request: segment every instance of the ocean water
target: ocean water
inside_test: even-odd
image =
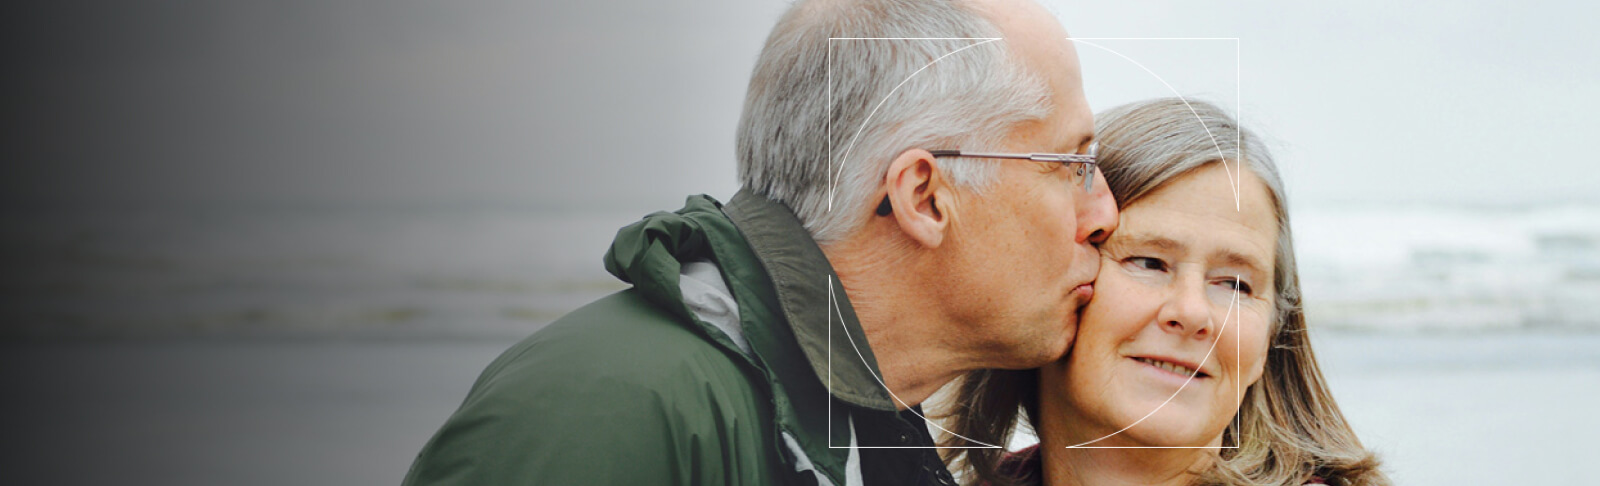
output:
[[[149,336],[238,335],[471,337],[524,335],[583,303],[625,286],[602,270],[601,259],[616,230],[644,214],[476,209],[405,211],[400,210],[113,212],[13,215],[3,230],[9,271],[0,280],[7,293],[1,333],[17,336]]]
[[[600,260],[616,230],[650,211],[565,211],[519,208],[470,209],[97,211],[8,213],[0,216],[0,257],[10,271],[1,273],[0,336],[75,337],[235,335],[368,336],[521,336],[588,301],[626,286],[603,272]],[[1292,217],[1308,316],[1316,327],[1379,332],[1412,332],[1600,328],[1600,315],[1589,308],[1600,299],[1600,206],[1554,206],[1511,209],[1339,207],[1300,208]]]
[[[1570,205],[1520,208],[1354,207],[1312,207],[1292,214],[1307,315],[1314,326],[1396,332],[1552,329],[1600,329],[1600,315],[1593,308],[1600,300],[1600,207]]]

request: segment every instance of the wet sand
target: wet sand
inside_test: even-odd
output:
[[[155,341],[0,344],[0,378],[7,392],[0,428],[5,431],[4,469],[13,484],[288,485],[398,485],[416,452],[457,405],[481,369],[515,340],[490,340],[255,340]],[[1318,337],[1317,351],[1342,406],[1368,444],[1383,454],[1398,484],[1579,484],[1592,476],[1586,466],[1592,438],[1600,435],[1600,417],[1591,412],[1600,404],[1600,335],[1479,335],[1451,336],[1335,335]]]
[[[0,371],[10,391],[0,429],[6,431],[5,469],[13,484],[284,485],[398,485],[416,452],[461,400],[480,370],[512,342],[508,341],[451,342],[271,341],[267,342],[165,342],[56,344],[6,347],[0,356]]]

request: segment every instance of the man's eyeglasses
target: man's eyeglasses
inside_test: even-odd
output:
[[[1088,192],[1092,189],[1093,171],[1097,165],[1098,142],[1091,142],[1085,154],[1028,153],[1030,154],[964,152],[959,150],[929,150],[930,154],[936,157],[963,157],[1013,159],[1046,162],[1053,162],[1063,164],[1079,164],[1076,175],[1084,179],[1084,192]],[[880,216],[886,216],[893,212],[887,195],[881,202],[875,212]]]
[[[1092,174],[1097,162],[1096,158],[1098,146],[1098,142],[1092,142],[1089,146],[1086,154],[1031,153],[1027,154],[963,152],[959,150],[932,150],[928,151],[935,157],[962,157],[1014,159],[1061,163],[1062,164],[1080,164],[1076,175],[1084,178],[1084,192],[1089,192],[1092,186],[1093,179]]]

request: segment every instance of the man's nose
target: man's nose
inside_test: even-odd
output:
[[[1096,179],[1092,184],[1092,190],[1086,193],[1082,192],[1077,209],[1077,218],[1079,223],[1076,236],[1076,241],[1097,244],[1105,242],[1118,226],[1119,218],[1116,202],[1100,170],[1095,170],[1091,173]]]

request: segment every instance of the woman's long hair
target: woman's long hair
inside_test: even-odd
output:
[[[1274,277],[1276,297],[1273,328],[1263,375],[1245,393],[1237,417],[1223,433],[1223,447],[1210,468],[1199,472],[1198,484],[1254,484],[1301,485],[1316,477],[1332,485],[1388,485],[1388,479],[1378,470],[1379,460],[1363,447],[1338,408],[1318,366],[1306,330],[1283,185],[1275,164],[1262,142],[1215,105],[1172,97],[1122,105],[1097,116],[1100,166],[1121,209],[1177,177],[1211,163],[1240,161],[1268,187],[1279,229]],[[940,444],[951,447],[971,447],[976,442],[1005,445],[1019,426],[1038,423],[1038,370],[980,370],[965,375],[956,386],[955,394],[943,416],[956,436],[945,436]],[[964,470],[970,483],[1011,484],[1014,478],[1000,471],[1005,449],[981,448],[942,449],[951,469]]]

